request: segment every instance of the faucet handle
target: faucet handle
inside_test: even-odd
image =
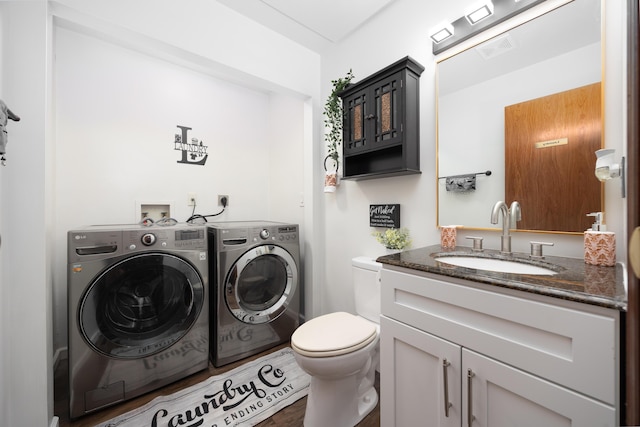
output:
[[[544,258],[543,254],[543,250],[542,247],[545,246],[554,246],[554,243],[546,242],[542,242],[532,241],[530,242],[531,246],[531,252],[530,257],[533,258]]]
[[[475,251],[482,251],[483,249],[483,237],[467,236],[464,238],[468,239],[472,239],[473,241],[473,248],[471,248]]]

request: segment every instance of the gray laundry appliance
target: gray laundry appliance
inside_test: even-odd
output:
[[[68,308],[70,417],[74,418],[129,399],[183,378],[208,367],[209,331],[208,259],[206,227],[183,224],[144,227],[139,225],[97,226],[68,232]]]
[[[264,221],[215,222],[208,225],[211,283],[211,302],[210,349],[212,362],[217,367],[248,357],[290,340],[292,334],[300,324],[302,287],[300,282],[299,225]]]

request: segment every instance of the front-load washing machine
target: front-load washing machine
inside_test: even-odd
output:
[[[68,232],[68,308],[70,417],[74,418],[142,394],[207,368],[209,343],[208,262],[206,226],[178,224],[171,226],[97,226]]]
[[[213,364],[217,367],[245,358],[290,340],[292,334],[300,324],[302,287],[300,283],[299,236],[298,225],[263,221],[225,222],[208,224],[212,298],[210,351]]]

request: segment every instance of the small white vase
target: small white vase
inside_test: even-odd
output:
[[[389,248],[385,248],[385,254],[388,255],[394,254],[402,252],[402,250],[398,249]]]

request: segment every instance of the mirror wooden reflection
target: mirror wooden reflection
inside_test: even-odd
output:
[[[551,113],[550,106],[544,104],[546,98],[586,87],[598,87],[596,110],[601,113],[602,90],[601,85],[601,0],[575,0],[467,50],[437,62],[437,113],[438,225],[462,225],[469,228],[496,228],[490,222],[491,208],[496,201],[503,200],[508,204],[515,200],[521,202],[524,230],[544,232],[581,233],[591,225],[587,213],[603,210],[602,186],[593,174],[596,149],[602,146],[602,117],[595,117],[581,104],[568,105],[568,111],[580,121],[564,125],[553,120],[559,113]],[[534,100],[543,100],[543,117],[538,124],[541,130],[533,131],[531,117],[519,116],[509,125],[511,130],[518,129],[529,145],[541,144],[547,148],[524,152],[507,145],[505,116],[509,106],[525,104]],[[491,174],[475,176],[475,189],[454,192],[445,177],[473,174],[490,169]],[[532,173],[524,174],[523,164],[532,165]],[[587,190],[594,194],[588,197],[567,197],[586,194]],[[506,156],[515,156],[520,162],[515,162]],[[560,133],[550,129],[565,127]],[[577,138],[588,133],[588,138]]]

